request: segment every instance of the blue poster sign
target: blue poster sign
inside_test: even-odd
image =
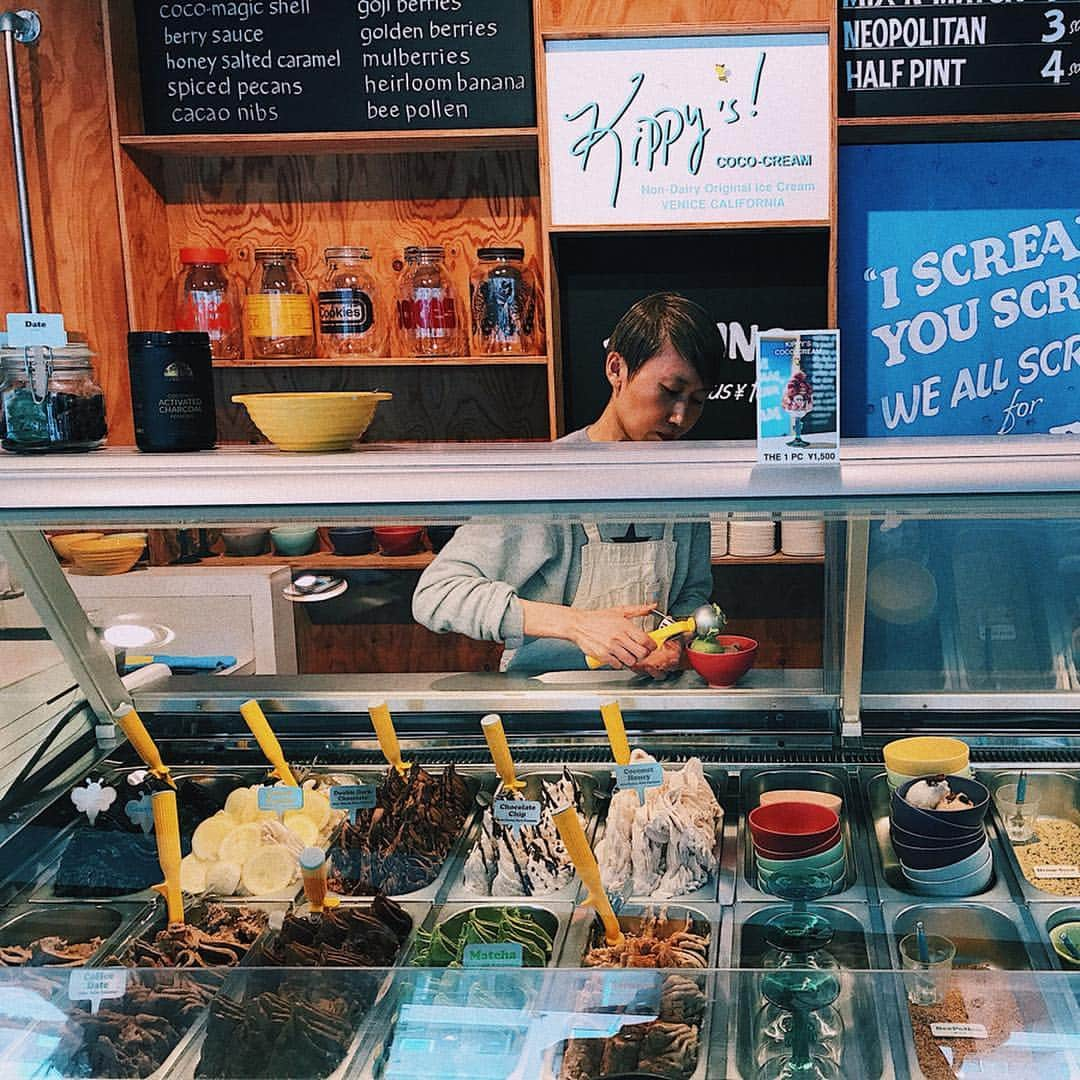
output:
[[[839,320],[846,344],[841,408],[844,436],[1080,434],[1080,191],[1073,180],[1080,172],[1080,141],[848,146],[840,148]]]

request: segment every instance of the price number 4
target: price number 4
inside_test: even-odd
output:
[[[1048,25],[1046,32],[1041,36],[1041,41],[1045,43],[1054,43],[1060,41],[1066,34],[1066,23],[1064,14],[1060,9],[1052,8],[1044,12]],[[1067,76],[1062,60],[1062,49],[1055,49],[1050,54],[1040,73],[1043,78],[1052,80],[1054,84],[1058,84]],[[1077,64],[1070,65],[1069,75],[1076,74]],[[1073,30],[1076,26],[1075,22],[1069,24],[1069,29]]]

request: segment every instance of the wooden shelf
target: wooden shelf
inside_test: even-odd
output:
[[[333,358],[318,357],[306,358],[243,358],[238,360],[216,359],[212,363],[215,368],[307,368],[414,366],[485,366],[528,365],[541,366],[549,363],[546,355],[489,355],[448,357],[400,356]]]
[[[1080,113],[1008,115],[968,115],[945,118],[912,116],[838,118],[838,139],[841,144],[905,143],[933,141],[956,142],[1076,138],[1080,131]]]
[[[343,569],[396,570],[422,570],[434,559],[434,553],[426,550],[413,555],[393,557],[377,554],[350,556],[341,556],[329,551],[323,550],[303,556],[282,556],[274,554],[246,557],[242,556],[220,555],[202,559],[199,563],[189,564],[200,568],[257,566],[268,565],[285,565],[297,569]]]
[[[803,564],[824,565],[824,556],[791,556],[781,553],[776,553],[770,556],[744,557],[728,555],[713,557],[711,561],[713,565],[780,565],[784,564],[797,565]]]
[[[339,132],[219,135],[209,134],[187,135],[120,135],[118,141],[122,148],[168,157],[203,156],[251,156],[442,152],[460,150],[521,149],[536,148],[538,139],[537,127],[476,130],[459,129],[439,131],[395,132]]]

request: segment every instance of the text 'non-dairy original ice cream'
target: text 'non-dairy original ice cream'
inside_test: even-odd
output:
[[[466,862],[464,874],[466,889],[482,895],[502,896],[550,894],[567,885],[574,877],[574,867],[551,816],[553,811],[572,804],[581,812],[582,796],[580,786],[566,767],[558,781],[543,781],[541,787],[541,819],[537,826],[522,825],[515,836],[513,829],[498,822],[495,817],[495,804],[488,808],[481,819],[481,832]],[[524,800],[522,791],[500,790],[496,794],[496,801],[503,799]]]
[[[402,777],[391,767],[378,789],[375,809],[358,811],[356,823],[344,822],[330,855],[332,867],[329,877],[331,890],[344,895],[371,895],[377,892],[399,895],[422,889],[436,879],[446,858],[461,832],[473,802],[468,787],[452,766],[435,775],[414,764]]]
[[[700,758],[690,758],[681,769],[665,770],[662,786],[645,790],[645,802],[641,804],[635,789],[616,792],[609,807],[605,832],[596,849],[604,888],[616,894],[629,886],[633,895],[661,899],[685,895],[707,884],[719,867],[719,845],[724,813],[705,775]],[[649,762],[656,760],[639,748],[631,751],[630,764]]]

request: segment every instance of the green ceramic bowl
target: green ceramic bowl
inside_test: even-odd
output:
[[[1068,921],[1055,926],[1049,933],[1050,940],[1055,952],[1066,966],[1070,968],[1080,968],[1080,960],[1071,955],[1060,939],[1067,933],[1070,941],[1080,947],[1080,922],[1074,921]]]
[[[800,870],[819,869],[826,867],[844,857],[844,841],[842,835],[840,840],[827,850],[814,855],[806,856],[790,860],[778,860],[765,857],[754,853],[758,867],[771,871],[786,869]]]
[[[308,554],[315,544],[317,536],[317,527],[285,526],[271,529],[270,531],[276,553],[283,556],[298,556]]]

